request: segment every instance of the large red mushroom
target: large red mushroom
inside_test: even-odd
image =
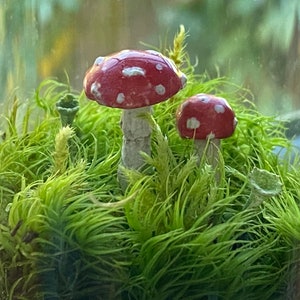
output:
[[[158,52],[150,50],[143,51],[135,50],[124,50],[105,57],[98,57],[93,65],[87,72],[84,79],[84,90],[86,95],[89,99],[97,101],[99,104],[115,108],[123,109],[122,119],[121,124],[123,132],[123,141],[121,159],[123,167],[134,169],[139,169],[144,163],[140,153],[141,151],[150,155],[151,151],[150,143],[151,141],[151,128],[148,121],[142,116],[146,113],[151,113],[151,106],[168,99],[174,95],[186,85],[186,76],[178,70],[173,61]]]
[[[195,147],[199,159],[201,159],[205,153],[208,161],[211,165],[215,166],[218,160],[218,153],[220,146],[220,140],[231,136],[234,132],[237,124],[237,120],[234,112],[229,105],[227,101],[223,98],[208,94],[197,94],[185,100],[178,109],[176,116],[178,132],[182,138],[194,139]]]

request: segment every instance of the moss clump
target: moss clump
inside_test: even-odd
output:
[[[151,123],[154,129],[151,158],[145,154],[146,168],[140,172],[126,170],[130,187],[123,194],[116,179],[122,139],[119,125],[120,111],[100,106],[74,91],[80,107],[72,126],[61,128],[60,116],[56,109],[56,102],[71,91],[69,86],[50,80],[43,82],[30,100],[21,122],[17,123],[18,101],[14,101],[11,112],[1,118],[1,132],[6,133],[0,144],[0,279],[1,299],[161,299],[283,299],[292,298],[297,281],[300,215],[299,204],[300,190],[298,161],[290,164],[288,160],[280,160],[272,151],[275,146],[290,147],[282,125],[274,118],[261,115],[247,99],[247,92],[233,85],[224,78],[209,79],[207,75],[195,75],[183,46],[178,45],[178,40],[183,44],[182,29],[178,35],[173,53],[188,76],[188,83],[186,88],[166,102],[156,105]],[[203,162],[199,165],[193,154],[193,141],[180,139],[176,129],[174,115],[179,104],[187,97],[200,92],[213,93],[226,98],[233,108],[239,121],[235,134],[222,142],[222,150],[218,167],[219,181],[215,182],[215,170]],[[254,169],[276,175],[282,186],[282,190],[257,206],[244,208],[251,194],[251,175]]]

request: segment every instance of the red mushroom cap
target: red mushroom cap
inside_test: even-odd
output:
[[[166,100],[175,94],[186,85],[186,76],[178,70],[172,60],[155,51],[124,50],[117,53],[104,57],[98,57],[93,65],[87,72],[84,79],[84,90],[87,97],[98,102],[102,105],[126,109],[130,109],[152,105]]]
[[[182,138],[209,139],[213,138],[220,139],[228,137],[232,135],[237,124],[237,120],[233,111],[225,99],[213,95],[203,94],[197,94],[187,99],[179,108],[176,115],[178,130]]]

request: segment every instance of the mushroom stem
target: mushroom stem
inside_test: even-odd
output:
[[[132,169],[137,170],[141,168],[144,163],[143,159],[140,153],[143,152],[149,155],[151,154],[151,136],[152,130],[150,125],[146,118],[142,116],[148,113],[151,113],[152,109],[151,107],[144,107],[140,108],[123,110],[121,122],[121,126],[123,133],[123,139],[121,157],[121,165],[128,169]],[[118,176],[121,187],[124,189],[127,187],[127,183],[123,173],[119,168]]]
[[[194,141],[195,151],[198,158],[198,163],[199,165],[204,158],[205,158],[206,162],[213,167],[214,170],[217,167],[219,159],[220,139],[211,139],[203,140],[195,139]]]

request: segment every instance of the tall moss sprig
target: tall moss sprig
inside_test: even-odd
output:
[[[184,25],[180,25],[179,31],[178,32],[175,36],[173,40],[173,48],[168,51],[168,55],[175,63],[178,67],[181,67],[184,61],[186,54],[186,45],[185,41],[188,35],[187,36]]]
[[[66,170],[68,161],[70,157],[69,145],[69,141],[74,135],[74,131],[71,127],[67,126],[66,127],[62,127],[58,133],[55,138],[55,151],[53,155],[54,163],[53,161],[54,169],[54,173],[63,174]]]

